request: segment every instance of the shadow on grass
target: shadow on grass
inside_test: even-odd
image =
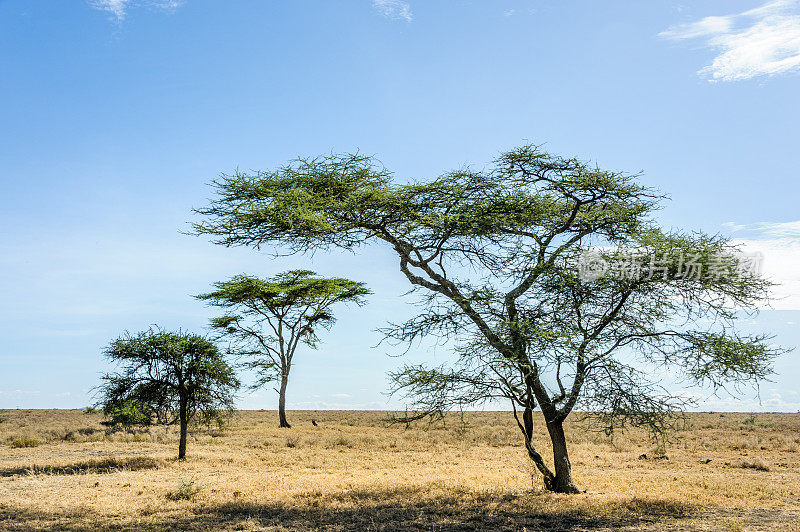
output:
[[[129,530],[334,530],[339,531],[362,530],[435,530],[439,531],[502,530],[552,531],[561,530],[614,530],[622,528],[655,525],[662,531],[662,526],[693,514],[693,508],[686,505],[656,500],[636,499],[613,503],[594,504],[591,499],[572,500],[549,495],[498,493],[479,494],[457,490],[442,495],[430,496],[425,491],[402,488],[394,490],[345,492],[332,495],[314,493],[300,496],[289,502],[266,504],[235,502],[225,504],[189,503],[176,515],[175,509],[111,521],[88,510],[70,515],[42,514],[18,509],[0,508],[0,528],[11,531],[124,529]]]
[[[0,477],[8,477],[18,475],[68,475],[92,473],[112,473],[124,470],[131,471],[151,469],[155,469],[164,464],[163,460],[146,457],[119,458],[111,457],[103,459],[85,461],[67,465],[53,466],[41,466],[35,465],[20,467],[0,469]]]

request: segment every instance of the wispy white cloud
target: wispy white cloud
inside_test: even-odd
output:
[[[703,391],[686,391],[680,394],[686,398],[695,401],[696,405],[689,410],[702,411],[739,412],[800,412],[800,393],[786,389],[770,388],[761,390],[755,389],[749,390],[745,393],[733,395],[722,392],[718,393]]]
[[[97,9],[109,12],[118,22],[124,19],[126,11],[126,5],[129,0],[92,0],[88,3],[93,7]]]
[[[183,0],[88,0],[89,5],[95,8],[109,13],[112,19],[119,23],[125,18],[127,13],[130,8],[139,6],[146,7],[151,7],[163,10],[171,11],[183,4]]]
[[[25,390],[18,389],[14,390],[0,390],[0,398],[20,398],[28,396],[36,396],[41,394],[41,391],[37,390]]]
[[[800,221],[780,222],[763,222],[751,224],[740,224],[730,221],[722,224],[724,227],[733,232],[754,232],[772,237],[785,238],[793,238],[800,239]]]
[[[384,17],[397,20],[404,20],[410,23],[413,19],[413,14],[409,3],[401,0],[372,0],[373,7]]]
[[[747,239],[735,239],[734,243],[739,244],[744,251],[752,253],[760,253],[763,258],[762,271],[764,276],[776,284],[772,291],[772,299],[770,308],[781,310],[800,310],[800,240],[785,238],[751,238]]]
[[[800,221],[787,222],[744,224],[737,224],[733,222],[727,222],[724,226],[737,235],[732,241],[747,252],[760,252],[763,257],[762,270],[763,274],[777,285],[773,291],[772,308],[783,310],[800,310]]]
[[[787,238],[800,238],[800,221],[793,221],[791,222],[767,223],[758,224],[758,229],[767,234],[778,237]]]
[[[698,21],[674,26],[660,33],[660,37],[673,40],[704,39],[707,46],[719,52],[710,64],[697,72],[702,76],[707,77],[712,81],[737,81],[763,76],[772,76],[800,70],[800,0],[773,0],[759,7],[736,14],[706,17]]]
[[[795,239],[800,239],[800,221],[791,221],[787,222],[763,222],[751,224],[738,224],[734,222],[727,222],[722,225],[731,231],[736,232],[746,231],[773,237]]]

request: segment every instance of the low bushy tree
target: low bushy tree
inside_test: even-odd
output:
[[[117,366],[117,371],[105,374],[99,390],[99,405],[112,420],[126,424],[149,424],[154,420],[167,424],[180,423],[179,459],[185,459],[188,427],[192,419],[204,422],[219,420],[224,413],[233,410],[234,391],[240,386],[234,371],[214,344],[201,336],[182,332],[167,332],[157,328],[133,335],[127,334],[111,342],[105,350],[105,356]]]
[[[152,424],[155,413],[150,405],[140,400],[119,396],[115,399],[110,401],[104,405],[102,412],[109,420],[102,423],[111,426],[118,424],[125,426],[144,426]],[[135,393],[130,396],[136,397]]]

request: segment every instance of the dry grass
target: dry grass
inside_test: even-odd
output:
[[[73,411],[9,411],[0,413],[0,530],[172,529],[177,530],[617,530],[798,530],[800,513],[800,414],[693,414],[681,439],[666,450],[670,460],[638,460],[643,453],[653,457],[655,450],[644,433],[631,432],[610,441],[575,419],[567,426],[576,480],[588,493],[572,496],[548,494],[530,478],[530,465],[521,449],[519,432],[509,413],[491,412],[449,417],[444,425],[386,426],[386,412],[290,412],[291,429],[278,429],[275,412],[238,412],[226,430],[197,429],[190,437],[187,461],[176,462],[177,434],[174,427],[107,432],[99,415]],[[14,440],[39,440],[39,447],[15,447]],[[543,430],[538,437],[539,446],[546,450],[547,441]]]

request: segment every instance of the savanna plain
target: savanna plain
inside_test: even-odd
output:
[[[513,416],[507,412],[472,412],[450,415],[437,423],[388,424],[390,413],[358,411],[290,411],[291,429],[279,429],[274,411],[237,411],[225,427],[195,427],[190,436],[187,460],[176,461],[177,428],[161,426],[118,430],[102,425],[103,415],[76,410],[5,410],[0,413],[0,529],[5,530],[477,530],[800,530],[800,414],[692,413],[684,429],[666,448],[665,459],[643,431],[627,431],[612,438],[594,431],[578,413],[567,427],[575,479],[584,493],[564,496],[544,491],[527,458]],[[549,441],[539,417],[538,447],[547,450]]]

